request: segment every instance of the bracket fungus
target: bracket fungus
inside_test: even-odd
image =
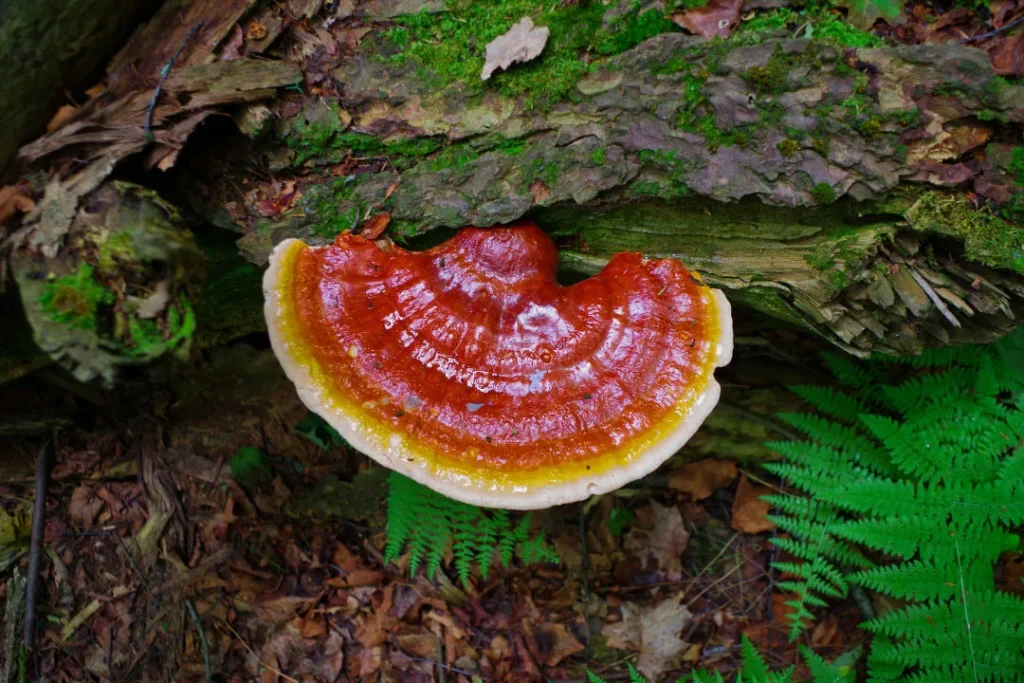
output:
[[[717,403],[720,391],[713,370],[730,362],[732,347],[730,305],[722,293],[705,285],[675,259],[648,260],[636,253],[618,253],[598,275],[566,287],[556,282],[557,248],[536,225],[523,223],[503,228],[464,228],[443,245],[417,253],[344,232],[330,246],[312,247],[293,239],[276,246],[264,279],[265,310],[272,346],[303,402],[333,426],[352,446],[384,465],[454,499],[483,506],[530,510],[579,500],[615,489],[653,471],[690,438]]]

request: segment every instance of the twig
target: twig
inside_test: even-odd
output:
[[[198,633],[203,656],[205,676],[204,683],[210,683],[212,679],[209,648],[207,638],[192,600],[186,599],[186,606],[189,612]]]
[[[959,40],[957,44],[965,44],[975,42],[996,36],[1011,29],[1024,22],[1024,15],[1016,19],[995,30],[975,36]]]
[[[34,651],[36,622],[36,607],[44,537],[45,501],[51,462],[55,451],[53,438],[51,438],[42,449],[37,464],[36,472],[35,501],[32,521],[30,550],[26,592],[26,607],[24,627],[24,647],[30,652]]]
[[[172,67],[187,45],[192,39],[203,25],[204,21],[199,21],[193,27],[186,36],[179,47],[167,63],[161,70],[158,82],[154,90],[154,93],[148,108],[144,129],[145,139],[151,142],[154,138],[151,128],[154,112],[165,81],[169,74]]]
[[[691,606],[694,602],[734,573],[740,569],[743,565],[738,563],[734,568],[730,570],[710,584],[686,603],[685,607],[687,608]]]
[[[301,683],[296,679],[291,677],[270,665],[263,662],[259,659],[259,655],[241,636],[227,621],[221,619],[221,623],[230,630],[233,635],[241,642],[246,649],[257,661],[259,665],[267,669],[278,676],[292,683]]]

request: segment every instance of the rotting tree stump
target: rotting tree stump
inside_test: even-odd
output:
[[[290,236],[320,243],[380,212],[390,213],[389,237],[412,246],[436,242],[452,228],[533,218],[557,237],[568,277],[595,272],[612,253],[625,249],[678,258],[727,293],[737,305],[806,330],[852,353],[913,352],[929,346],[993,340],[1012,328],[1024,309],[1024,231],[993,208],[1021,197],[1012,169],[1024,119],[1024,88],[995,77],[985,52],[956,44],[848,49],[825,42],[762,32],[714,42],[673,31],[655,36],[610,56],[582,53],[566,61],[565,50],[554,45],[536,62],[483,82],[452,76],[408,42],[421,22],[395,18],[396,11],[438,8],[436,3],[302,1],[262,7],[238,0],[206,22],[220,27],[201,45],[185,45],[180,70],[173,71],[156,112],[151,143],[140,127],[155,79],[136,78],[139,88],[90,104],[64,127],[22,149],[21,156],[63,188],[70,182],[69,158],[79,178],[92,172],[95,180],[60,196],[81,207],[123,157],[144,152],[146,163],[171,168],[158,181],[165,198],[192,212],[199,242],[223,229],[237,233],[239,252],[251,263],[261,265],[274,244]],[[259,311],[257,277],[232,284],[256,289],[248,296],[227,300],[208,282],[203,294],[217,300],[218,341],[251,332]],[[159,16],[130,43],[138,49],[180,44],[188,23],[169,26]],[[244,136],[212,123],[192,133],[216,106],[231,114]],[[611,36],[623,16],[608,11],[600,29]],[[582,5],[579,31],[594,25],[594,7]],[[204,15],[209,2],[183,0],[193,17]],[[46,228],[43,211],[27,220],[28,233]],[[467,44],[465,58],[482,62],[483,45]],[[561,80],[555,95],[548,80],[553,70]],[[199,302],[199,335],[205,328]],[[130,124],[113,130],[120,116]]]

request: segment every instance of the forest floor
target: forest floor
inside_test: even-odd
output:
[[[184,376],[179,371],[162,382],[130,382],[111,394],[71,393],[55,374],[45,383],[36,376],[8,386],[0,399],[7,426],[59,425],[55,468],[49,485],[37,650],[28,669],[58,681],[106,680],[259,681],[583,681],[587,668],[609,681],[628,679],[627,661],[667,681],[695,668],[737,670],[741,635],[746,633],[776,667],[799,663],[795,645],[787,640],[787,595],[776,586],[767,504],[757,498],[773,489],[756,468],[721,459],[674,460],[649,478],[589,502],[534,513],[534,526],[543,529],[561,560],[558,564],[497,566],[486,580],[475,573],[467,586],[458,582],[448,556],[434,580],[408,575],[407,559],[384,565],[386,479],[383,470],[346,448],[325,448],[317,431],[262,338],[204,352]],[[6,527],[24,542],[40,436],[0,437],[5,457],[0,496]],[[860,611],[850,602],[836,605],[802,641],[830,659],[853,647]],[[745,391],[735,380],[747,354],[741,346],[735,366],[724,370],[726,390]],[[692,459],[702,443],[699,434],[690,445]]]
[[[33,464],[43,444],[40,435],[55,430],[56,462],[49,487],[36,647],[28,671],[55,681],[460,681],[584,681],[587,669],[609,681],[628,680],[627,661],[665,681],[695,669],[738,670],[741,635],[749,636],[774,668],[799,664],[795,643],[788,642],[788,596],[778,585],[767,504],[758,499],[775,487],[756,467],[701,452],[701,433],[684,453],[654,475],[606,496],[533,515],[559,555],[560,563],[524,567],[519,561],[461,585],[447,560],[435,578],[408,574],[407,560],[384,564],[386,483],[381,469],[347,448],[325,448],[262,336],[197,353],[189,372],[127,379],[115,393],[97,393],[49,369],[2,387],[0,408],[0,567],[24,571],[34,483]],[[937,3],[891,3],[907,16],[900,27],[875,30],[904,43],[977,40],[1006,74],[1018,75],[1024,67],[1024,35],[1004,31],[1024,10],[1017,0],[1000,0],[988,15]],[[800,641],[830,659],[856,646],[862,614],[852,600],[834,605]],[[720,374],[735,391],[747,386],[737,374],[745,361],[742,344],[733,365]],[[1008,565],[1019,581],[1024,562]],[[0,584],[0,600],[7,601],[8,584]]]

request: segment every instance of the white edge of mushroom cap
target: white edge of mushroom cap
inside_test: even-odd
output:
[[[298,239],[287,239],[275,247],[263,279],[265,302],[264,311],[272,347],[288,378],[295,384],[300,401],[330,424],[353,447],[384,466],[408,477],[448,497],[471,505],[518,510],[540,509],[578,501],[615,490],[652,472],[683,447],[698,429],[717,404],[721,389],[713,374],[714,368],[725,366],[730,362],[733,350],[733,332],[730,302],[720,290],[711,289],[719,317],[719,336],[715,350],[716,357],[703,394],[690,405],[688,416],[645,452],[626,464],[595,475],[548,486],[522,490],[486,489],[473,482],[451,477],[438,477],[418,458],[413,459],[405,449],[404,436],[396,431],[385,445],[363,427],[359,417],[329,406],[330,400],[324,396],[306,367],[292,355],[284,338],[281,310],[278,302],[281,295],[279,284],[284,255]]]

